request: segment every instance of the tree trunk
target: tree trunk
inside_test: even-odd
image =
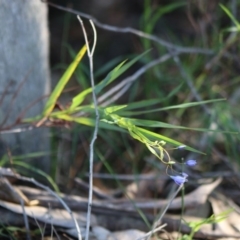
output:
[[[39,0],[0,0],[0,126],[1,130],[15,122],[20,113],[29,105],[38,99],[49,94],[50,88],[49,59],[49,39],[47,17],[47,6]],[[6,150],[8,147],[12,154],[17,155],[39,152],[49,152],[49,131],[42,128],[24,132],[7,134],[1,134],[0,155],[6,154]],[[31,164],[49,173],[50,168],[49,157],[39,157],[41,158],[31,160]],[[29,109],[24,117],[32,117],[41,113],[44,103],[43,99]],[[17,97],[13,96],[17,91]],[[17,89],[22,84],[22,86],[18,91]],[[8,116],[7,121],[3,120]],[[10,84],[10,88],[6,87]]]

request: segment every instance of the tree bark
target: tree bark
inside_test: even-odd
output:
[[[14,123],[21,112],[30,104],[40,98],[49,94],[50,90],[49,57],[49,38],[47,16],[47,6],[39,0],[0,0],[0,99],[4,98],[0,103],[0,130]],[[49,131],[42,128],[29,131],[11,134],[0,134],[0,155],[6,154],[7,147],[14,155],[26,154],[38,152],[49,152]],[[48,173],[50,169],[49,157],[42,157],[40,158],[31,160],[35,167],[39,167]],[[41,113],[44,103],[43,99],[29,109],[24,117],[32,117]],[[17,97],[13,96],[17,91]],[[21,84],[23,86],[17,90]],[[4,120],[8,116],[7,121]],[[9,89],[6,87],[10,85]]]

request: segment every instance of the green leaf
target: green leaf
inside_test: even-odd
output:
[[[190,151],[202,154],[206,154],[202,152],[188,146],[187,146],[184,144],[180,142],[174,140],[165,136],[158,134],[142,128],[137,127],[138,130],[142,133],[149,136],[150,137],[154,139],[159,139],[171,144],[173,144],[175,146],[180,146],[185,145],[186,147],[185,149]]]
[[[157,10],[149,20],[148,23],[148,33],[151,33],[156,24],[156,23],[163,15],[173,11],[178,8],[183,6],[187,4],[184,2],[176,2],[174,3],[174,2],[165,6],[159,7]]]
[[[92,87],[89,88],[83,91],[72,99],[72,103],[69,109],[73,109],[80,105],[84,100],[87,95],[92,92]],[[125,62],[122,62],[110,72],[107,76],[109,76],[109,78],[110,79],[106,78],[97,85],[95,87],[95,93],[97,94],[102,88],[110,83],[110,81],[108,82],[105,80],[110,80],[113,78],[110,78],[111,74],[113,77],[115,73],[121,68],[124,63]]]
[[[69,109],[57,111],[52,112],[49,116],[50,117],[57,118],[61,115],[63,114],[66,115],[64,114],[70,115],[78,113],[91,113],[95,112],[94,106],[92,105],[83,105],[85,106],[81,106],[71,110],[72,109]],[[100,111],[101,111],[100,107],[99,110]]]
[[[20,232],[26,232],[26,230],[22,228],[18,227],[10,226],[6,228],[8,231],[16,233],[17,231]]]
[[[210,100],[195,102],[190,102],[176,105],[162,108],[159,109],[159,111],[174,109],[184,108],[188,108],[190,107],[202,105],[211,103],[216,102],[222,101],[226,101],[226,99],[213,99],[215,100]]]
[[[114,106],[105,108],[104,113],[105,111],[106,115],[110,114],[119,110],[127,107],[127,105],[116,105],[118,106]]]
[[[230,9],[227,9],[224,5],[220,4],[219,3],[220,6],[229,17],[233,22],[236,26],[238,30],[239,32],[240,30],[240,24],[237,20],[229,10]]]
[[[150,127],[170,128],[177,129],[191,130],[204,132],[208,132],[225,133],[234,134],[238,134],[238,132],[222,131],[209,129],[201,128],[192,128],[180,126],[170,124],[158,121],[147,120],[137,119],[128,118],[129,123],[130,123],[137,126]]]
[[[62,114],[62,115],[57,116],[59,117],[57,118],[62,119],[67,121],[76,122],[80,124],[85,125],[90,127],[94,127],[96,122],[96,120],[91,118],[81,117],[76,117]],[[105,129],[113,130],[116,131],[125,132],[127,131],[115,125],[112,125],[104,121],[100,121],[99,123],[99,127]]]
[[[229,27],[221,31],[224,32],[239,32],[240,31],[239,28],[232,26],[234,27]]]
[[[23,167],[37,173],[38,174],[46,178],[52,186],[53,187],[55,191],[59,193],[60,192],[57,185],[56,184],[51,177],[41,170],[31,166],[31,165],[28,164],[21,161],[13,161],[13,164],[16,165]]]
[[[136,62],[143,56],[150,51],[148,50],[143,53],[124,65],[125,61],[121,63],[116,67],[107,75],[105,79],[95,86],[95,93],[98,94],[102,91],[101,90],[111,83],[114,80],[122,74]],[[87,95],[92,92],[92,88],[89,88],[87,89],[76,96],[72,99],[72,103],[70,107],[70,109],[73,109],[80,105],[84,100],[86,96]]]
[[[176,93],[180,91],[180,90],[184,84],[184,82],[181,83],[170,92],[167,96],[167,98],[171,98],[172,96],[176,95]]]
[[[117,57],[106,63],[97,70],[95,71],[94,76],[97,77],[104,75],[113,69],[118,63],[123,61],[123,56],[118,56],[120,57]]]
[[[138,112],[123,111],[122,110],[121,115],[127,116],[129,115],[134,116],[132,115],[137,115],[145,113],[155,112],[160,111],[164,111],[174,109],[187,108],[195,106],[199,106],[200,105],[212,103],[215,102],[224,101],[227,99],[217,99],[213,100],[209,100],[196,102],[185,103],[172,106],[170,106],[162,108],[158,108],[150,110],[136,111]]]
[[[76,68],[83,57],[87,49],[85,45],[79,52],[72,63],[69,66],[59,81],[57,85],[53,91],[47,102],[43,111],[43,116],[48,116],[52,111],[53,110],[56,103],[65,86],[71,77]]]
[[[69,110],[73,110],[81,104],[84,100],[87,95],[92,92],[92,88],[89,88],[83,91],[72,99],[72,103],[70,107],[69,106]]]

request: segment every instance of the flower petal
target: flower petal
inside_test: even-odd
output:
[[[178,175],[176,176],[170,176],[174,181],[176,184],[180,185],[188,181],[187,178],[187,174],[185,175],[184,173],[183,176]]]
[[[186,163],[186,165],[190,166],[194,166],[198,163],[197,162],[196,160],[187,160]]]

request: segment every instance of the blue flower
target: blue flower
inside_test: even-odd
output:
[[[197,161],[195,160],[187,160],[185,164],[189,166],[195,166],[197,163]]]
[[[182,173],[182,177],[181,175],[174,176],[170,176],[174,181],[176,184],[180,185],[188,181],[187,179],[188,175],[186,173]]]
[[[183,172],[182,175],[183,176],[186,178],[188,177],[188,174],[187,174]]]

